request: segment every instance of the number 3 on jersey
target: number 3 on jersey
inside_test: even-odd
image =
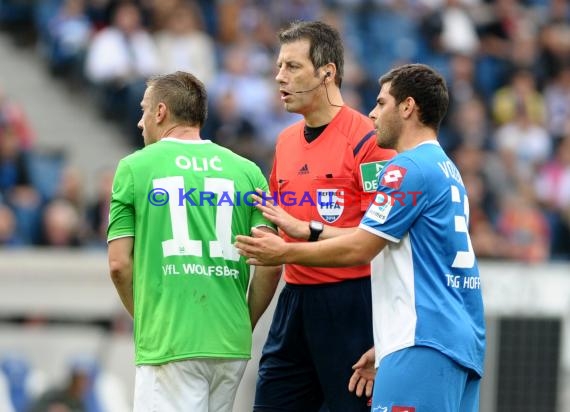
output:
[[[167,190],[170,200],[168,204],[170,213],[173,238],[162,242],[163,257],[178,255],[202,257],[202,240],[190,240],[187,209],[185,205],[179,206],[176,201],[180,189],[184,190],[184,180],[182,176],[172,176],[153,180],[153,187]],[[233,213],[233,205],[228,202],[216,206],[215,229],[217,239],[209,242],[209,252],[211,258],[222,257],[227,260],[238,261],[240,257],[238,251],[231,243],[231,233]],[[234,197],[234,182],[228,179],[220,178],[204,178],[204,191],[216,193],[219,197],[226,193],[232,200]]]
[[[467,195],[464,195],[464,198],[462,215],[454,215],[454,229],[456,233],[462,233],[466,236],[468,251],[457,251],[455,258],[452,264],[452,267],[465,269],[472,268],[475,262],[475,256],[468,231],[469,207]],[[461,195],[458,187],[454,185],[451,185],[451,192],[452,202],[461,204]]]

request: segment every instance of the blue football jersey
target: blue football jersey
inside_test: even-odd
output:
[[[428,346],[440,351],[462,365],[482,375],[485,346],[485,325],[478,267],[468,232],[469,209],[466,191],[458,170],[436,141],[424,143],[399,154],[386,164],[379,177],[378,192],[358,227],[388,240],[387,246],[372,262],[372,284],[375,344],[378,364],[384,356],[400,349],[417,345]]]

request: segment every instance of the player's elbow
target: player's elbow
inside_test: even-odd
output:
[[[329,266],[336,266],[343,267],[358,266],[363,265],[368,263],[364,258],[359,251],[355,250],[345,250],[343,254],[339,254],[329,261]]]
[[[367,232],[361,229],[359,229],[345,238],[344,247],[338,254],[340,258],[350,262],[350,266],[365,265],[370,263],[382,250],[386,245],[386,241],[380,237]]]
[[[344,254],[346,261],[346,266],[356,266],[365,265],[369,264],[376,254],[366,248],[356,245],[352,245],[349,251]]]
[[[367,257],[368,256],[361,253],[355,253],[349,256],[350,263],[349,261],[349,266],[357,266],[369,264],[371,259]]]
[[[132,270],[132,265],[130,259],[126,258],[113,258],[109,260],[109,266],[110,276],[114,284],[120,284],[130,279]]]

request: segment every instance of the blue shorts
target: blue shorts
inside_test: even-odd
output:
[[[397,351],[388,355],[381,360],[377,373],[374,385],[373,398],[373,411],[386,412],[479,412],[479,397],[481,377],[473,371],[462,366],[439,351],[425,346],[416,346]]]
[[[351,366],[373,345],[370,279],[367,277],[330,284],[301,286],[287,284],[281,293],[260,362],[254,405],[255,412],[326,412],[369,412],[368,399],[358,397],[348,391],[348,383],[352,372]]]

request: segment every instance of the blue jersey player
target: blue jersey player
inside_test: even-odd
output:
[[[376,105],[369,115],[374,121],[378,145],[385,148],[396,149],[398,153],[383,169],[379,177],[377,194],[357,229],[340,229],[327,226],[322,241],[311,243],[286,243],[276,236],[255,233],[255,237],[238,237],[236,246],[252,265],[290,263],[321,266],[348,266],[372,261],[373,316],[375,348],[367,352],[355,365],[349,388],[370,395],[374,378],[373,412],[477,412],[479,408],[479,394],[485,350],[485,325],[478,267],[468,232],[469,209],[466,192],[459,171],[437,143],[437,132],[441,121],[447,110],[449,98],[445,82],[439,74],[425,65],[411,64],[397,67],[380,78],[380,90]],[[278,205],[259,205],[270,219],[279,215]]]

